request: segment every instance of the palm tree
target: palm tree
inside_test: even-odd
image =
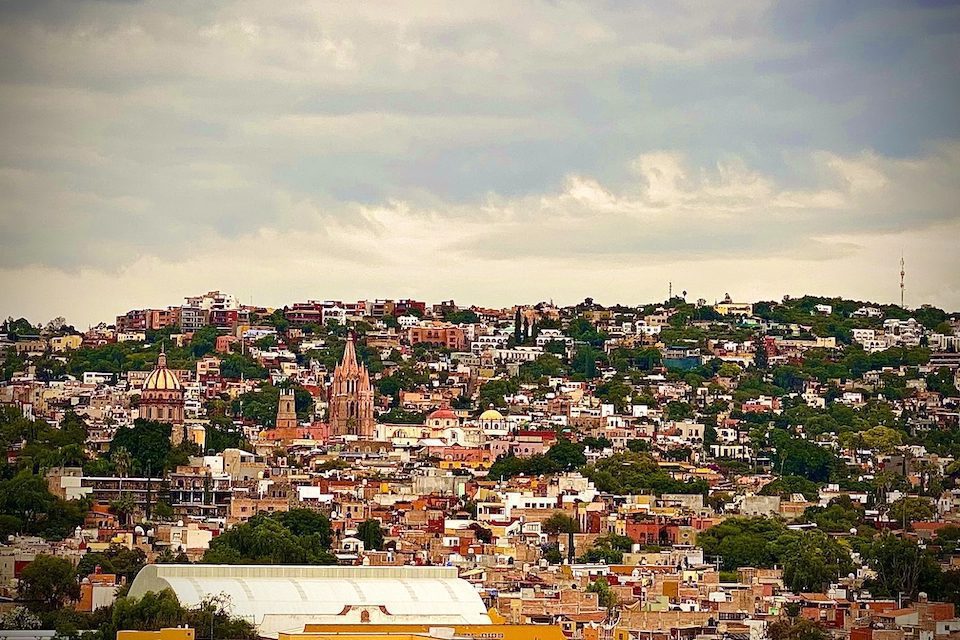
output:
[[[130,517],[136,509],[136,504],[129,493],[123,493],[119,498],[110,504],[111,510],[117,515],[121,517],[122,524],[126,527],[129,523]]]
[[[115,467],[117,472],[120,477],[127,477],[132,467],[133,462],[131,454],[126,448],[121,446],[111,454],[111,460]]]

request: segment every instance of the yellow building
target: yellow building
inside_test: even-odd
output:
[[[188,628],[165,628],[157,631],[123,630],[117,631],[117,640],[195,640],[195,633],[194,629]]]
[[[67,335],[63,336],[57,336],[50,339],[50,347],[53,352],[61,352],[79,349],[82,343],[82,336],[78,335]]]
[[[753,316],[753,311],[752,304],[746,303],[723,302],[714,305],[714,310],[718,313],[722,315],[747,316]]]

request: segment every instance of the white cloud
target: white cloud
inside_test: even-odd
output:
[[[848,159],[816,153],[813,158],[834,173],[825,181],[845,184],[845,188],[786,192],[773,181],[738,162],[708,170],[692,170],[683,156],[655,152],[636,160],[637,182],[619,191],[584,176],[571,177],[563,191],[515,199],[494,198],[482,205],[453,205],[427,210],[401,200],[374,206],[350,204],[350,212],[331,211],[305,200],[284,199],[291,220],[313,220],[315,224],[281,230],[267,227],[233,238],[201,238],[169,260],[162,255],[141,257],[114,271],[86,269],[70,272],[39,266],[0,269],[5,296],[3,313],[30,312],[41,318],[70,311],[87,323],[123,311],[125,306],[171,304],[194,290],[220,286],[265,305],[280,305],[301,298],[370,296],[467,297],[481,303],[508,304],[514,297],[575,299],[581,296],[635,303],[657,296],[664,279],[674,280],[696,295],[711,298],[733,288],[745,296],[771,297],[807,291],[891,300],[896,288],[881,273],[891,270],[902,246],[910,265],[912,296],[952,307],[960,306],[960,290],[954,277],[960,264],[951,239],[960,236],[960,218],[956,215],[901,232],[896,230],[897,204],[937,188],[936,181],[953,170],[942,163],[957,156],[952,148],[907,162],[888,162],[870,153]],[[869,176],[873,189],[867,191],[850,175]],[[886,233],[864,223],[872,218],[885,220]],[[37,283],[53,295],[38,295]]]
[[[774,295],[826,286],[884,294],[875,271],[897,241],[921,255],[912,272],[936,304],[957,305],[955,252],[935,253],[957,222],[960,129],[953,112],[960,95],[949,39],[957,8],[911,6],[810,9],[761,1],[594,5],[573,3],[282,3],[241,0],[190,4],[172,12],[164,2],[100,3],[96,2],[0,4],[0,311],[13,314],[70,315],[89,322],[131,306],[174,301],[195,290],[220,285],[274,304],[305,296],[403,295],[476,297],[482,301],[606,294],[627,301],[659,294],[663,278],[684,278],[705,291],[736,289],[738,278]]]

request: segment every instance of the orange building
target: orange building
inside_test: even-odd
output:
[[[413,345],[422,343],[440,345],[456,351],[463,350],[466,344],[464,332],[460,327],[438,323],[432,323],[409,328],[409,343]]]

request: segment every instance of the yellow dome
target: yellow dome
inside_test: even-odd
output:
[[[480,420],[491,421],[497,421],[503,419],[503,415],[498,411],[494,409],[488,409],[481,414],[479,418]]]
[[[158,368],[153,371],[145,381],[142,387],[143,390],[181,390],[181,383],[175,374],[166,368]]]
[[[166,368],[166,356],[162,349],[158,359],[157,367],[154,369],[143,383],[142,390],[179,390],[182,388],[179,379],[173,372]]]

